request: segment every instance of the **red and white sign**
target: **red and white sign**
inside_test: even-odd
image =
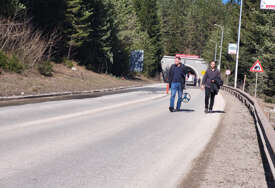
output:
[[[231,73],[231,71],[230,70],[226,70],[226,75],[230,75]]]
[[[270,9],[275,10],[275,0],[261,0],[261,3],[260,8],[263,9]]]
[[[264,72],[263,68],[259,60],[258,59],[250,69],[250,72]]]
[[[176,54],[176,57],[184,58],[188,58],[199,59],[200,57],[201,56],[187,54]]]

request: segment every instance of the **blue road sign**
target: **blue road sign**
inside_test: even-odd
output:
[[[142,50],[136,50],[131,52],[130,63],[130,71],[133,72],[141,72],[143,71],[144,61],[144,51]]]

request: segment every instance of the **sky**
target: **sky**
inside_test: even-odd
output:
[[[222,0],[224,4],[225,3],[229,1],[230,0]]]

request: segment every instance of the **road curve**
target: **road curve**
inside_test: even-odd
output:
[[[88,99],[60,101],[0,108],[0,188],[111,188],[166,188],[176,187],[181,181],[184,176],[192,167],[192,162],[204,148],[210,139],[218,125],[222,113],[204,114],[203,109],[204,93],[198,89],[188,89],[192,96],[191,102],[183,106],[183,111],[172,113],[168,112],[169,96],[165,94],[165,85],[159,84],[138,88],[140,89],[133,92]],[[225,103],[221,95],[217,95],[214,110],[224,111]]]

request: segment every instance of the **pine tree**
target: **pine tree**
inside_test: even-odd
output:
[[[0,0],[0,18],[1,16],[6,17],[10,17],[15,15],[13,14],[17,13],[15,12],[20,9],[20,4],[18,0]]]
[[[262,76],[263,80],[258,80],[263,82],[264,87],[262,88],[265,95],[272,97],[275,95],[275,70],[274,66],[275,56],[274,51],[275,53],[275,13],[270,11],[260,10],[259,8],[260,0],[247,0],[244,4],[244,19],[248,22],[244,22],[242,46],[243,47],[242,52],[240,59],[241,63],[240,67],[242,68],[240,74],[247,71],[258,58],[262,62],[265,73],[263,77]],[[252,86],[254,86],[255,74],[253,73],[249,73],[249,79],[252,81],[247,84]]]
[[[66,42],[67,40],[68,51],[67,58],[70,59],[71,57],[71,50],[80,47],[88,36],[91,31],[91,27],[89,23],[88,24],[88,19],[91,15],[92,14],[92,10],[86,9],[82,1],[83,0],[67,0],[66,3],[67,3],[65,16],[64,27],[64,38]]]
[[[146,32],[145,36],[148,35],[149,40],[147,40],[144,44],[145,52],[144,69],[146,75],[149,76],[155,76],[155,75],[160,69],[160,62],[162,54],[161,40],[160,25],[158,16],[157,12],[157,5],[156,0],[134,0],[134,5],[135,9],[138,19],[141,24],[142,28],[141,29]]]
[[[112,4],[107,0],[102,1],[100,0],[83,0],[84,4],[85,4],[87,9],[93,10],[93,14],[90,15],[87,20],[89,24],[92,29],[89,33],[86,40],[83,43],[79,51],[80,55],[79,57],[81,60],[81,64],[85,65],[89,69],[93,70],[97,72],[101,72],[110,73],[113,62],[113,42],[115,39],[114,21],[112,18],[112,9],[113,11]]]
[[[42,0],[18,0],[26,6],[27,13],[28,17],[32,18],[32,22],[34,26],[39,28],[45,32],[43,33],[50,33],[54,31],[54,30],[58,30],[62,31],[63,28],[62,28],[65,18],[66,4],[66,0],[46,0],[48,1]]]

